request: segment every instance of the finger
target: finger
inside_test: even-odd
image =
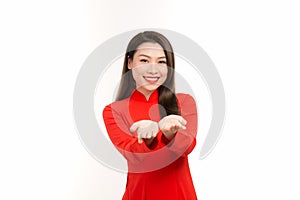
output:
[[[151,130],[149,131],[145,134],[146,138],[151,139],[149,138],[153,137],[153,132]]]
[[[178,120],[182,125],[186,125],[187,123],[187,121],[181,116],[180,116],[177,118]]]
[[[177,132],[180,128],[182,126],[175,126],[174,127],[173,126],[171,130],[173,131],[171,132]]]
[[[171,128],[172,131],[175,132],[179,130],[183,130],[187,128],[179,123],[176,124],[174,124]]]
[[[142,143],[142,139],[140,135],[138,135],[138,143],[142,144],[140,143]]]
[[[182,123],[178,122],[180,121],[175,121],[177,122],[174,122],[174,124],[178,129],[182,127],[183,126]]]
[[[178,121],[184,125],[186,125],[187,122],[182,116],[178,115],[171,115],[169,116],[178,120]]]
[[[180,122],[183,124],[181,125],[186,125],[187,123],[187,122],[182,116],[182,120]]]
[[[134,124],[130,127],[130,132],[135,132],[139,126],[139,124],[137,121],[136,123],[132,123]]]
[[[154,130],[153,137],[156,137],[159,131],[158,127]]]
[[[148,139],[152,138],[152,133],[148,133],[150,134],[147,134],[146,138]]]
[[[176,123],[176,128],[179,129],[186,129],[186,126],[182,125],[184,124],[179,123],[177,125]]]
[[[151,137],[156,137],[156,136],[158,132],[159,131],[153,130],[151,133]]]

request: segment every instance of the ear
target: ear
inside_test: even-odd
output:
[[[128,64],[127,65],[128,69],[132,69],[132,61],[129,57],[128,60]]]

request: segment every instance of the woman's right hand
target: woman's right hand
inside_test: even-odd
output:
[[[159,121],[158,126],[159,124],[159,128],[165,136],[166,137],[169,139],[172,139],[177,131],[181,129],[186,129],[186,126],[187,122],[182,116],[176,115],[168,115]]]
[[[158,123],[150,120],[141,120],[134,123],[133,124],[130,128],[131,133],[132,132],[136,132],[137,134],[138,139],[138,143],[142,143],[143,139],[150,139],[155,138],[159,130],[158,125]]]

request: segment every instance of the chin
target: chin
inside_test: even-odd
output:
[[[148,86],[143,89],[150,91],[154,91],[161,85],[150,85],[152,86]]]

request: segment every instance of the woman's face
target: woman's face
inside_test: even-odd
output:
[[[134,79],[136,83],[136,89],[142,93],[147,96],[150,94],[166,81],[167,75],[168,70],[166,57],[162,47],[157,43],[145,42],[138,46],[137,50],[134,55],[132,61],[130,58],[128,61],[128,68],[132,70],[132,74]]]

